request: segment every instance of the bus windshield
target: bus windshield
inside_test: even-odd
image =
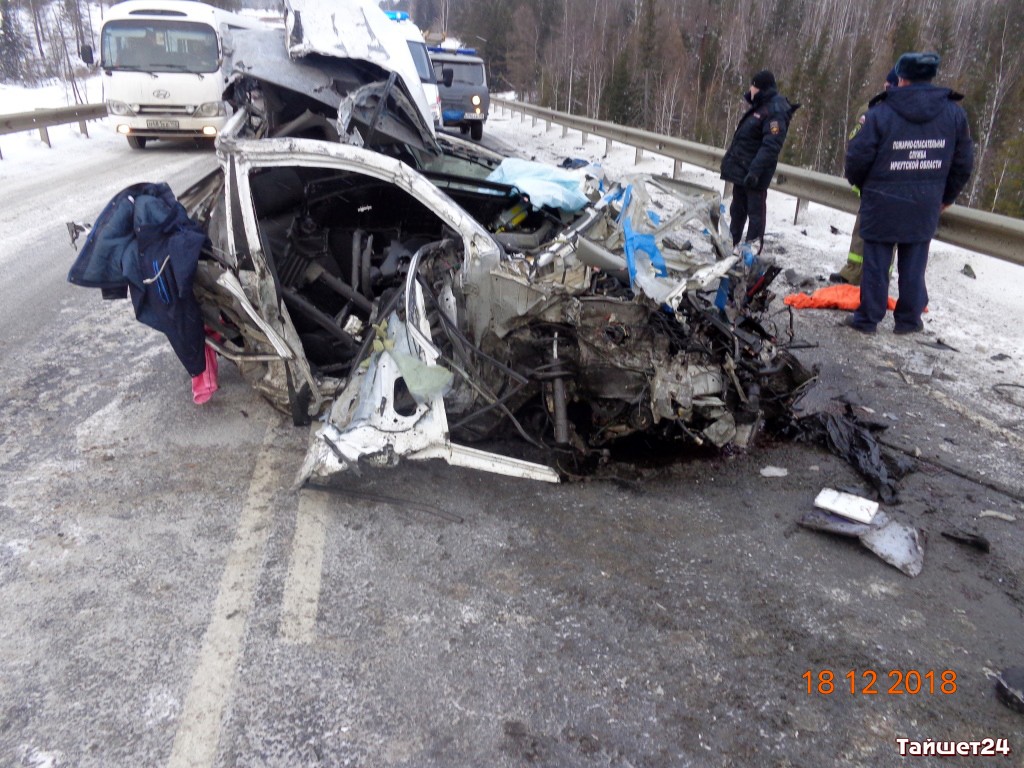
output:
[[[219,69],[217,34],[211,26],[202,23],[170,19],[131,19],[108,22],[103,30],[101,53],[101,66],[108,70],[134,70],[150,72],[177,72],[210,73]]]

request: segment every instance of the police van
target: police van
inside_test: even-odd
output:
[[[433,46],[430,50],[430,57],[439,86],[441,102],[442,124],[447,127],[457,126],[463,134],[469,133],[475,141],[481,139],[489,108],[489,96],[485,64],[482,58],[476,56],[476,49],[448,49]]]

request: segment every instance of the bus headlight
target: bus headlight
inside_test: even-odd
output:
[[[108,114],[122,116],[133,116],[135,113],[128,104],[120,101],[108,101],[107,104]]]
[[[481,99],[479,95],[473,95],[471,101],[474,106],[480,106],[481,102]]]
[[[228,115],[225,103],[221,100],[216,102],[209,102],[199,105],[194,112],[194,117],[219,117]]]

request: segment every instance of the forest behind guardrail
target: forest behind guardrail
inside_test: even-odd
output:
[[[959,202],[974,208],[1024,218],[1024,57],[1020,50],[1024,24],[1021,0],[920,0],[914,3],[894,3],[884,0],[490,0],[409,0],[385,5],[410,7],[419,26],[456,35],[488,60],[492,91],[514,90],[522,100],[564,112],[635,127],[712,146],[726,147],[746,105],[741,98],[755,72],[766,67],[775,73],[782,93],[802,106],[794,118],[782,162],[840,176],[848,133],[870,97],[881,90],[887,73],[903,51],[936,50],[943,60],[936,83],[962,91],[977,149],[975,172]]]

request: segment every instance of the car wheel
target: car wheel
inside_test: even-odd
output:
[[[471,136],[473,140],[477,141],[481,140],[483,132],[483,123],[474,123],[471,127]]]
[[[469,131],[469,126],[465,124],[460,124],[459,127],[460,132],[463,136],[470,132]]]
[[[127,139],[129,146],[133,149],[141,150],[145,148],[147,140],[145,137],[128,136]]]

